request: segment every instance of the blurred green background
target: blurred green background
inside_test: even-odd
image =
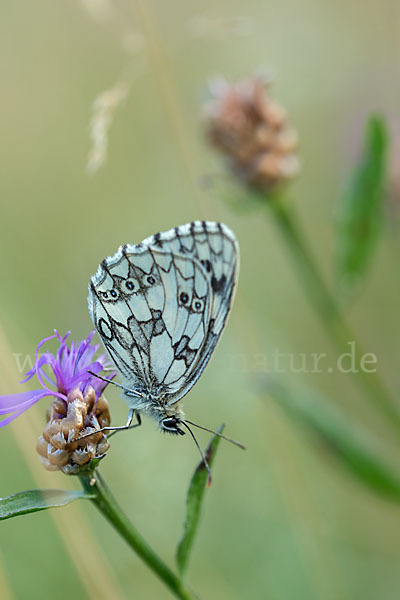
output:
[[[236,232],[241,248],[241,270],[238,293],[228,327],[207,370],[183,404],[190,419],[213,428],[226,421],[228,434],[249,445],[246,453],[221,443],[190,568],[190,583],[202,599],[397,600],[400,581],[400,508],[359,484],[328,451],[295,427],[272,400],[259,394],[255,378],[258,353],[325,353],[334,361],[336,354],[304,296],[274,223],[256,213],[236,214],[201,180],[220,169],[217,157],[205,146],[200,116],[208,78],[218,73],[233,79],[252,73],[261,64],[277,73],[272,93],[288,110],[300,136],[303,170],[290,192],[327,280],[331,278],[335,238],[334,223],[341,191],[357,154],[365,117],[377,109],[393,122],[398,118],[400,6],[395,0],[248,2],[226,1],[99,0],[19,2],[2,0],[0,27],[2,77],[0,265],[2,276],[1,313],[0,394],[17,390],[18,369],[14,354],[31,355],[39,340],[56,328],[80,340],[91,328],[86,302],[87,282],[102,258],[124,243],[135,243],[154,232],[196,219],[223,220]],[[167,598],[172,597],[92,507],[83,503],[6,521],[0,525],[0,595],[4,598]],[[182,527],[186,489],[198,457],[190,439],[162,436],[148,419],[142,428],[116,437],[101,470],[127,513],[149,542],[171,565]],[[399,223],[392,220],[375,256],[369,277],[348,314],[366,350],[377,354],[379,372],[393,392],[399,392]],[[33,447],[46,411],[46,400],[0,433],[1,496],[37,486],[78,488],[78,482],[59,474],[44,472]],[[377,417],[347,374],[283,374],[287,378],[318,390],[381,439],[388,457],[398,450],[386,425]],[[107,161],[94,173],[87,173],[93,101],[121,80],[132,82],[126,98],[116,110],[109,132]],[[116,389],[108,390],[114,424],[123,423],[127,410]]]

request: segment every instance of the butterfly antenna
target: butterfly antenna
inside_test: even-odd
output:
[[[244,450],[246,450],[246,446],[243,444],[226,436],[223,434],[195,423],[187,420],[185,420],[185,422],[198,428],[204,430],[217,436],[235,445]]]
[[[212,477],[210,468],[205,455],[198,442],[193,432],[189,426],[185,421],[181,421],[181,424],[186,427],[193,439],[198,449],[202,459],[202,461],[207,470],[208,476],[207,487],[210,487],[212,481]]]
[[[128,391],[132,394],[134,394],[138,396],[136,397],[141,397],[141,395],[133,390],[128,390],[127,388],[120,384],[110,379],[104,377],[89,370],[87,372],[91,375],[102,380],[106,382],[114,385],[120,388],[126,392]]]

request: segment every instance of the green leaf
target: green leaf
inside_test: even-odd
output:
[[[372,115],[367,122],[365,133],[364,146],[359,164],[354,171],[343,199],[338,226],[338,274],[341,285],[348,289],[364,274],[371,258],[382,227],[383,215],[383,200],[385,192],[388,137],[384,119],[376,115]]]
[[[50,508],[64,506],[77,499],[91,499],[96,496],[85,492],[54,489],[45,489],[43,490],[30,490],[18,493],[5,498],[0,498],[0,520],[2,520],[29,513],[44,510]]]
[[[330,450],[333,450],[344,466],[363,483],[377,492],[396,501],[400,501],[400,477],[392,468],[382,456],[382,450],[369,432],[352,421],[324,398],[318,397],[307,390],[299,390],[297,386],[295,393],[276,381],[271,379],[266,383],[264,390],[279,403],[290,417],[309,428],[320,437]]]
[[[203,462],[200,462],[194,473],[189,486],[186,502],[186,516],[183,535],[178,545],[176,558],[179,571],[182,577],[186,571],[190,554],[199,522],[202,503],[208,479],[208,474]],[[208,446],[205,454],[208,463],[211,469],[215,456],[221,438],[214,434]],[[218,433],[222,433],[225,425],[221,425],[217,431]]]

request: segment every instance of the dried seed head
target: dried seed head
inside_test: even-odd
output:
[[[298,143],[296,130],[289,124],[286,112],[283,108],[269,97],[266,81],[260,76],[230,84],[222,79],[215,80],[210,86],[211,96],[205,107],[206,128],[208,137],[213,146],[227,158],[231,169],[244,183],[265,191],[270,191],[280,184],[294,177],[299,171],[300,166],[296,151]]]
[[[107,157],[108,133],[114,116],[117,109],[127,97],[129,89],[129,84],[125,81],[119,81],[111,88],[100,93],[96,98],[93,104],[93,112],[90,125],[91,148],[89,154],[87,165],[87,169],[89,173],[95,173],[103,164]]]
[[[80,439],[86,434],[110,425],[111,420],[107,402],[103,395],[96,400],[95,390],[90,386],[84,396],[78,388],[68,393],[67,402],[55,397],[47,413],[47,424],[37,443],[36,449],[40,456],[42,464],[49,470],[61,470],[67,474],[77,474],[87,467],[92,459],[99,458],[108,450],[109,446],[106,434],[99,432],[86,438]]]

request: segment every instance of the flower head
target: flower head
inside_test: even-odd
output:
[[[211,97],[205,106],[205,116],[208,137],[215,148],[225,155],[233,172],[245,183],[269,192],[276,185],[294,177],[299,172],[299,162],[296,152],[298,140],[296,131],[289,125],[286,111],[269,96],[266,80],[258,76],[229,84],[226,80],[219,78],[213,81],[210,86]]]
[[[109,447],[106,435],[98,429],[109,426],[111,421],[106,399],[102,395],[97,399],[93,388],[89,387],[85,395],[77,388],[68,394],[67,403],[55,397],[47,416],[48,422],[42,434],[38,440],[36,448],[44,467],[49,470],[61,470],[67,474],[77,474],[88,467],[93,459],[102,458]],[[90,433],[92,433],[89,437],[85,437]]]
[[[38,441],[37,449],[46,468],[53,469],[60,469],[67,473],[75,473],[92,459],[103,455],[109,446],[105,435],[99,432],[85,438],[83,436],[110,424],[110,416],[107,402],[102,394],[108,382],[94,376],[110,365],[104,354],[95,358],[99,346],[90,344],[95,331],[77,345],[72,341],[69,347],[66,341],[69,334],[62,337],[56,330],[54,335],[43,339],[37,346],[34,366],[26,375],[22,383],[29,381],[35,374],[41,386],[41,389],[0,397],[0,415],[7,415],[0,423],[0,427],[9,423],[42,398],[48,396],[53,398],[47,417],[48,422],[42,435]],[[47,351],[43,355],[39,352],[43,345],[53,339],[57,339],[60,345],[55,355]],[[108,379],[115,376],[115,371]]]

